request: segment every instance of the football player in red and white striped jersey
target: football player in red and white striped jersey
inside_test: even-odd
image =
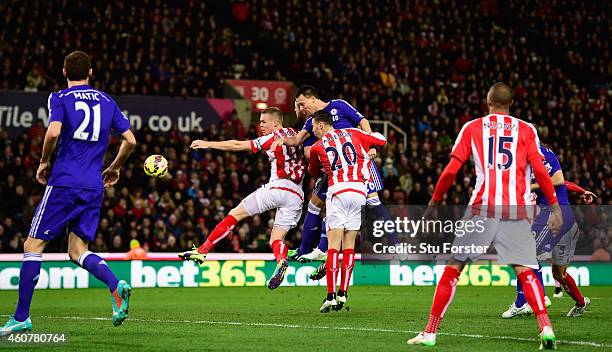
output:
[[[276,215],[270,239],[270,245],[278,264],[274,274],[268,283],[268,288],[275,289],[282,283],[288,265],[287,258],[288,247],[284,241],[285,236],[289,230],[297,225],[301,214],[304,195],[302,188],[302,183],[305,171],[305,164],[301,146],[281,146],[271,149],[274,139],[293,136],[298,134],[293,128],[282,128],[283,116],[279,108],[271,107],[263,110],[260,117],[260,126],[264,136],[248,141],[231,140],[216,142],[196,140],[190,145],[192,149],[215,149],[225,151],[246,151],[250,150],[255,153],[261,150],[265,151],[271,163],[271,173],[269,182],[248,196],[223,219],[210,234],[203,245],[196,249],[179,254],[182,259],[203,262],[207,254],[218,242],[229,234],[237,223],[246,218],[276,208]]]
[[[325,169],[329,186],[326,199],[328,250],[326,265],[327,287],[327,296],[319,311],[326,313],[332,309],[340,311],[346,302],[349,283],[354,264],[355,253],[354,248],[356,235],[361,225],[361,208],[366,205],[367,189],[366,183],[371,179],[370,167],[371,159],[367,152],[372,146],[385,146],[386,140],[380,133],[368,133],[356,128],[338,129],[333,128],[332,116],[326,110],[320,110],[313,115],[313,131],[316,137],[320,139],[311,147],[309,162],[309,173],[315,177],[320,176],[321,166]],[[336,298],[336,291],[335,287],[337,278],[339,251],[342,245],[342,257],[341,285]]]
[[[265,151],[269,159],[271,166],[269,182],[273,182],[282,179],[288,179],[296,183],[301,184],[305,171],[306,166],[302,156],[303,152],[301,146],[280,146],[273,150],[271,147],[274,140],[281,138],[290,137],[296,135],[297,131],[292,128],[282,128],[270,133],[262,136],[250,141],[250,149],[255,153],[261,150]]]
[[[368,181],[371,176],[369,165],[373,161],[363,149],[366,146],[382,146],[386,144],[386,140],[382,134],[378,133],[368,133],[356,128],[351,128],[335,130],[332,127],[328,132],[324,134],[318,142],[314,144],[311,150],[316,150],[317,158],[310,158],[309,171],[320,162],[322,166],[326,171],[328,179],[328,186],[331,187],[341,182],[359,182]],[[318,116],[329,114],[322,110]],[[320,118],[323,125],[325,120]]]
[[[481,215],[495,216],[509,219],[524,218],[526,214],[524,205],[532,205],[530,183],[530,163],[535,160],[543,159],[536,130],[531,124],[504,113],[492,113],[481,118],[473,120],[465,124],[461,130],[452,149],[450,167],[465,162],[472,156],[474,160],[477,179],[469,204],[471,208],[480,210]],[[440,200],[443,187],[438,187],[438,193],[434,195],[434,200]]]
[[[451,153],[451,159],[439,179],[426,214],[430,214],[433,208],[438,205],[453,182],[462,165],[472,155],[477,173],[476,185],[469,203],[475,217],[481,218],[492,233],[474,234],[475,238],[457,237],[454,241],[477,241],[480,234],[496,247],[500,261],[508,261],[512,265],[523,288],[527,301],[532,308],[538,322],[542,348],[551,349],[556,347],[556,341],[544,302],[543,290],[530,267],[537,263],[535,245],[526,216],[526,206],[531,204],[531,168],[541,189],[554,211],[548,222],[553,233],[558,233],[562,223],[562,217],[551,179],[544,165],[536,130],[529,124],[508,114],[512,100],[512,89],[503,83],[496,83],[490,89],[487,96],[489,115],[466,123],[459,134]],[[455,254],[448,263],[435,291],[429,322],[424,332],[409,340],[407,344],[435,345],[436,333],[444,314],[452,301],[458,280],[467,260],[477,260],[475,255]]]

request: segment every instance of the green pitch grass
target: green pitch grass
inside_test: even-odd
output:
[[[324,287],[282,287],[273,292],[265,288],[198,288],[134,289],[128,319],[122,327],[113,327],[111,321],[111,306],[107,290],[98,289],[37,291],[32,306],[33,332],[64,332],[70,334],[67,345],[34,347],[29,349],[44,350],[132,351],[136,350],[247,351],[423,351],[431,349],[406,345],[406,340],[412,337],[426,325],[434,287],[351,287],[349,298],[349,311],[320,314],[318,310],[324,295]],[[435,351],[519,351],[538,350],[537,324],[533,316],[503,320],[500,316],[513,299],[514,289],[507,287],[459,287],[454,302],[443,321]],[[549,311],[558,338],[560,351],[602,351],[612,349],[612,287],[590,287],[583,290],[592,300],[591,310],[584,316],[577,318],[564,317],[573,304],[566,294],[562,299],[553,299],[553,305]],[[2,291],[0,295],[0,314],[12,314],[17,298],[17,291]],[[0,341],[0,349],[15,346],[5,341]]]

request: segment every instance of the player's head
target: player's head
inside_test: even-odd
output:
[[[329,131],[333,129],[332,117],[330,113],[324,110],[319,110],[313,114],[313,131],[316,137],[320,139],[324,135]]]
[[[83,81],[88,79],[92,74],[91,62],[89,56],[85,53],[81,51],[75,51],[66,56],[64,62],[63,73],[66,78],[70,81]]]
[[[511,88],[503,82],[498,82],[493,84],[489,90],[487,96],[487,104],[490,113],[496,111],[509,112],[509,109],[513,102],[513,93]]]
[[[283,123],[283,113],[279,108],[275,107],[269,107],[261,110],[260,121],[260,127],[263,134],[268,134],[273,132],[281,128]]]
[[[317,92],[315,88],[309,85],[304,85],[299,87],[296,93],[296,101],[295,99],[296,108],[299,110],[300,114],[306,115],[310,115],[314,113],[318,110],[317,106],[319,105],[320,100]]]
[[[300,109],[298,106],[297,100],[296,100],[294,105],[294,109],[295,113],[299,120],[300,119],[306,119],[307,117],[307,115],[304,110],[300,110]]]

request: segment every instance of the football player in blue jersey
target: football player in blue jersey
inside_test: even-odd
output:
[[[32,221],[28,239],[24,242],[24,255],[20,273],[17,309],[0,331],[2,335],[31,330],[30,304],[41,270],[42,254],[48,242],[68,233],[68,254],[70,259],[107,285],[110,291],[113,310],[113,322],[115,326],[121,325],[128,315],[129,298],[131,287],[123,280],[119,281],[102,258],[88,250],[88,243],[94,240],[105,188],[113,185],[118,181],[121,167],[136,145],[136,139],[130,129],[130,123],[113,100],[107,94],[89,86],[89,78],[92,74],[90,57],[82,51],[75,51],[66,56],[62,73],[67,78],[68,88],[60,91],[51,93],[48,100],[49,124],[44,140],[41,159],[36,175],[37,182],[47,186]],[[115,160],[103,172],[104,157],[112,130],[121,135],[123,140]],[[51,156],[57,148],[55,162],[51,166]]]
[[[574,300],[575,304],[567,314],[568,317],[581,316],[590,304],[590,299],[583,296],[571,275],[566,271],[575,250],[579,235],[579,230],[574,218],[574,214],[569,201],[568,190],[578,193],[587,204],[592,202],[595,195],[564,179],[563,173],[557,156],[548,148],[541,145],[540,149],[545,158],[544,165],[551,177],[563,216],[563,225],[560,231],[555,237],[546,224],[551,211],[532,174],[532,189],[535,194],[539,212],[532,226],[532,232],[536,238],[538,261],[552,260],[552,273],[554,278]],[[507,320],[512,317],[533,313],[526,301],[520,283],[517,283],[517,298],[501,316]],[[541,284],[544,288],[541,269],[538,268],[535,272]],[[548,308],[550,300],[545,295],[545,303]]]
[[[317,180],[308,205],[308,210],[304,219],[301,244],[297,251],[290,253],[299,261],[326,260],[327,240],[320,215],[321,209],[325,202],[327,187],[326,177],[322,177]],[[297,90],[295,103],[298,115],[309,116],[320,110],[325,110],[332,116],[333,128],[338,129],[358,127],[367,132],[372,132],[369,121],[351,105],[342,99],[337,99],[326,102],[321,100],[315,88],[305,84]],[[387,209],[382,205],[377,192],[384,188],[381,176],[373,161],[370,165],[372,177],[368,185],[368,192],[367,207],[376,218],[390,219],[390,215]],[[302,129],[296,136],[277,140],[276,145],[284,144],[290,146],[303,144],[306,157],[309,157],[310,148],[317,140],[313,132],[312,117],[308,117]],[[320,232],[321,234],[319,245],[313,249],[314,241]],[[372,148],[367,152],[372,157],[376,156],[376,149]]]

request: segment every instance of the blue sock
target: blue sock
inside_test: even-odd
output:
[[[308,211],[305,216],[303,226],[301,243],[298,249],[297,256],[303,255],[311,252],[312,251],[315,240],[319,233],[321,228],[321,220],[320,215],[321,209],[309,202],[308,207]]]
[[[376,219],[384,220],[385,221],[392,220],[392,216],[386,208],[381,202],[379,198],[377,197],[368,198],[366,203],[367,205],[368,212],[370,212],[374,215]],[[396,233],[391,231],[388,235],[389,241],[393,244],[397,244],[401,242],[400,241]]]
[[[538,268],[533,270],[537,277],[539,282],[543,289],[544,295],[545,296],[546,296],[544,283],[543,282],[543,278],[541,265],[539,265]]]
[[[79,256],[78,261],[79,265],[85,269],[89,272],[95,277],[99,280],[105,283],[108,287],[111,293],[113,293],[117,287],[118,283],[118,280],[102,258],[88,250]]]
[[[15,320],[22,322],[26,320],[29,316],[30,306],[35,287],[38,281],[42,262],[42,254],[38,253],[24,253],[24,256],[20,272],[19,281],[19,297],[17,307],[14,316]]]
[[[520,307],[522,306],[526,303],[526,299],[523,293],[522,285],[521,285],[520,281],[517,280],[517,297],[515,301],[515,305],[516,307]],[[542,273],[541,266],[539,266],[538,269],[533,270],[535,274],[543,288],[544,288]]]
[[[523,292],[522,286],[519,280],[517,278],[517,287],[516,285],[517,292],[517,296],[515,302],[515,306],[517,307],[521,307],[526,303],[526,299]]]
[[[317,247],[323,252],[327,252],[328,248],[328,241],[326,233],[326,219],[325,217],[322,221],[321,236],[319,243]]]

